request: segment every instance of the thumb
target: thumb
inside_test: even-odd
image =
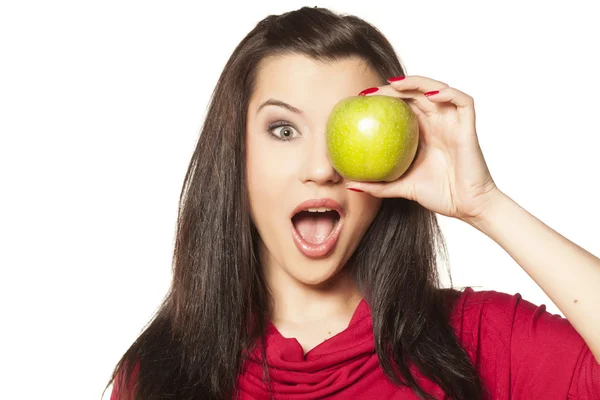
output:
[[[345,184],[348,190],[367,193],[375,197],[384,198],[405,198],[410,200],[414,200],[414,191],[411,185],[408,184],[401,179],[391,182],[377,182],[351,181]]]

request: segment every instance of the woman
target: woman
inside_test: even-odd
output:
[[[473,99],[441,82],[418,76],[407,76],[391,46],[376,28],[353,16],[341,16],[320,8],[304,8],[262,20],[238,45],[218,81],[181,193],[172,287],[155,317],[115,367],[112,399],[314,399],[318,398],[425,399],[591,398],[600,395],[600,324],[592,318],[600,304],[600,260],[551,230],[520,207],[497,188],[487,168],[477,140]],[[404,98],[418,116],[421,135],[418,154],[409,171],[397,181],[385,183],[350,182],[341,177],[328,161],[324,133],[325,122],[335,102],[359,94]],[[444,252],[444,242],[434,213],[461,219],[497,242],[523,267],[567,316],[565,320],[519,298],[493,291],[441,289],[437,274],[436,254]],[[337,241],[322,243],[334,227],[341,228]]]

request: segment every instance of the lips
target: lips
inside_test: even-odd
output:
[[[333,209],[333,210],[337,211],[341,218],[345,217],[344,216],[344,212],[342,206],[336,201],[332,199],[328,198],[323,198],[321,199],[311,199],[299,204],[291,213],[290,218],[292,218],[297,214],[302,211],[306,210],[310,208],[321,208],[321,207]]]
[[[321,199],[312,199],[299,204],[292,212],[291,217],[290,215],[292,235],[294,242],[301,253],[308,257],[313,258],[323,257],[332,252],[338,239],[342,229],[344,220],[344,210],[338,202],[332,199],[326,198]],[[296,228],[293,220],[296,215],[309,209],[321,209],[323,208],[330,209],[337,213],[340,218],[333,218],[333,228],[326,238],[322,238],[316,243],[309,242],[304,238]],[[319,215],[315,213],[315,219],[318,216],[325,219],[325,213]]]

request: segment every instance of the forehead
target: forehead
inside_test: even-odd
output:
[[[293,104],[299,107],[310,108],[310,106],[321,107],[332,102],[331,106],[344,97],[356,95],[368,86],[377,86],[382,85],[382,78],[363,60],[356,57],[324,62],[316,60],[300,54],[288,54],[267,57],[260,62],[257,72],[257,79],[255,83],[255,90],[252,96],[251,106],[268,98],[276,98]]]

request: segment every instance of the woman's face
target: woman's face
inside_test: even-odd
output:
[[[317,285],[327,281],[341,270],[356,248],[378,211],[382,200],[366,194],[346,190],[344,179],[333,169],[327,155],[325,133],[326,123],[332,107],[343,98],[356,95],[365,88],[382,85],[380,77],[363,62],[354,58],[324,64],[301,55],[286,55],[265,58],[260,65],[255,90],[250,100],[247,117],[247,177],[252,219],[260,235],[260,261],[268,276],[283,274],[303,284]],[[296,211],[308,208],[312,210],[294,215]],[[315,204],[300,204],[316,199]],[[339,205],[338,212],[325,209],[335,209]]]

